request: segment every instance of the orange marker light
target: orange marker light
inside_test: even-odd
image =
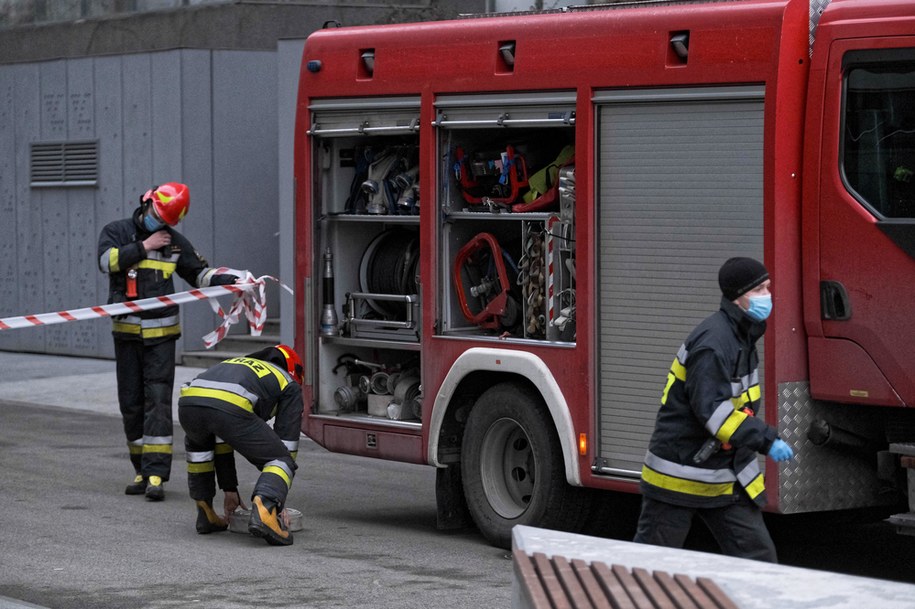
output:
[[[581,456],[586,456],[588,451],[588,442],[586,433],[580,433],[578,443],[579,452]]]

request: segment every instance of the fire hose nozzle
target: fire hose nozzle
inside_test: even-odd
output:
[[[489,294],[492,290],[494,286],[494,282],[487,278],[483,278],[478,286],[470,286],[470,292],[473,297],[478,297]]]
[[[333,256],[331,248],[328,246],[325,250],[323,257],[324,261],[323,281],[324,295],[324,300],[320,323],[320,331],[322,335],[328,336],[332,336],[336,335],[338,326],[338,319],[334,304],[334,287],[333,264]]]

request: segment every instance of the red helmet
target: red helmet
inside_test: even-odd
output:
[[[274,347],[282,354],[285,359],[287,370],[299,384],[302,384],[304,380],[304,368],[301,360],[293,348],[284,344],[279,344]]]
[[[189,210],[190,200],[189,189],[185,184],[174,182],[167,182],[154,189],[147,191],[142,200],[151,200],[154,212],[161,220],[170,226],[175,226],[181,221]]]

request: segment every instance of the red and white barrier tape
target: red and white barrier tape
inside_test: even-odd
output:
[[[223,267],[216,270],[216,274],[229,273],[240,277],[240,282],[235,284],[205,287],[158,297],[49,313],[4,318],[0,318],[0,331],[94,319],[141,312],[208,299],[214,312],[222,318],[222,324],[212,332],[203,337],[206,348],[211,348],[224,338],[230,326],[237,322],[241,314],[245,314],[252,335],[260,336],[266,317],[265,279],[276,281],[291,294],[291,289],[272,276],[254,277],[249,271],[238,271]],[[223,310],[216,298],[229,294],[236,295],[227,314]]]

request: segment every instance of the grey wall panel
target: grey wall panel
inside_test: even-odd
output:
[[[264,52],[214,51],[213,60],[214,191],[214,225],[217,236],[213,257],[218,264],[250,270],[255,276],[279,274],[278,262],[279,222],[277,210],[277,90],[276,54]],[[277,315],[278,291],[274,282],[267,285],[268,315]]]
[[[97,242],[97,231],[95,218],[96,198],[96,187],[64,188],[68,213],[68,239],[69,243],[67,289],[63,308],[87,307],[98,304],[94,288],[98,273],[95,254]],[[95,124],[94,61],[90,58],[67,61],[68,103],[68,140],[95,140]],[[70,354],[84,356],[98,356],[98,332],[99,322],[78,322],[61,325],[69,334]]]
[[[18,93],[14,119],[17,156],[16,185],[18,256],[18,270],[19,284],[18,310],[20,315],[47,311],[43,282],[43,253],[44,244],[42,236],[40,199],[33,199],[29,183],[29,143],[41,139],[41,114],[42,100],[39,86],[40,70],[39,66],[31,66],[15,73],[15,89]],[[46,329],[20,330],[22,350],[42,352],[47,350]]]
[[[182,116],[182,98],[184,94],[181,88],[181,50],[150,54],[150,92],[152,167],[152,183],[157,184],[170,181],[183,181]]]
[[[152,109],[151,94],[152,84],[151,57],[147,54],[124,56],[122,70],[123,86],[123,123],[121,127],[123,135],[123,181],[126,200],[130,203],[125,210],[130,213],[137,207],[139,198],[153,183],[152,168]]]
[[[19,244],[17,222],[19,204],[18,200],[17,151],[16,129],[17,107],[21,107],[17,86],[17,75],[29,69],[23,66],[1,66],[0,71],[0,317],[16,316],[24,312],[19,307],[20,278],[19,273]],[[23,331],[0,331],[0,349],[10,350],[20,348]]]
[[[606,467],[638,473],[650,436],[669,368],[680,344],[698,322],[718,308],[720,297],[716,274],[723,260],[735,255],[763,256],[762,169],[763,104],[761,99],[739,100],[720,99],[729,89],[707,91],[708,99],[700,101],[646,101],[642,103],[610,103],[599,106],[599,236],[599,351],[600,451]]]
[[[182,173],[191,191],[191,210],[183,222],[181,230],[191,241],[200,253],[212,264],[219,265],[224,263],[215,258],[215,239],[213,214],[214,202],[212,94],[211,76],[212,66],[212,51],[186,50],[181,52],[181,71],[180,78],[182,94],[181,114],[182,120],[181,142],[183,163]],[[186,350],[203,350],[202,337],[218,325],[218,317],[213,314],[208,304],[201,302],[182,306],[183,345]]]
[[[46,297],[42,312],[59,310],[67,308],[70,245],[69,224],[70,220],[67,202],[67,190],[60,188],[33,189],[32,202],[40,208],[43,246],[42,253],[43,260],[41,281]],[[40,71],[41,111],[41,128],[40,139],[45,142],[68,140],[68,114],[69,102],[66,61],[54,61],[43,64]],[[64,324],[55,324],[46,329],[47,347],[57,353],[70,353],[70,329]]]
[[[41,140],[41,119],[40,110],[42,102],[39,83],[40,73],[38,66],[31,66],[15,72],[14,79],[17,96],[13,120],[16,145],[16,227],[18,243],[17,272],[18,282],[17,314],[21,315],[45,311],[45,296],[42,282],[43,274],[43,241],[42,237],[40,201],[32,199],[29,184],[29,157],[28,153],[30,142]],[[46,347],[46,329],[18,330],[21,350],[44,351]]]
[[[95,278],[95,303],[106,303],[108,298],[109,277],[99,271],[96,262],[98,236],[101,230],[107,223],[125,217],[133,208],[125,194],[123,181],[124,165],[123,113],[122,72],[124,61],[123,57],[104,57],[94,59],[95,73],[94,83],[95,93],[96,135],[99,142],[99,183],[96,192],[96,227],[92,250]],[[95,331],[97,338],[97,356],[113,358],[114,354],[110,320],[105,319],[98,322],[87,322]]]

